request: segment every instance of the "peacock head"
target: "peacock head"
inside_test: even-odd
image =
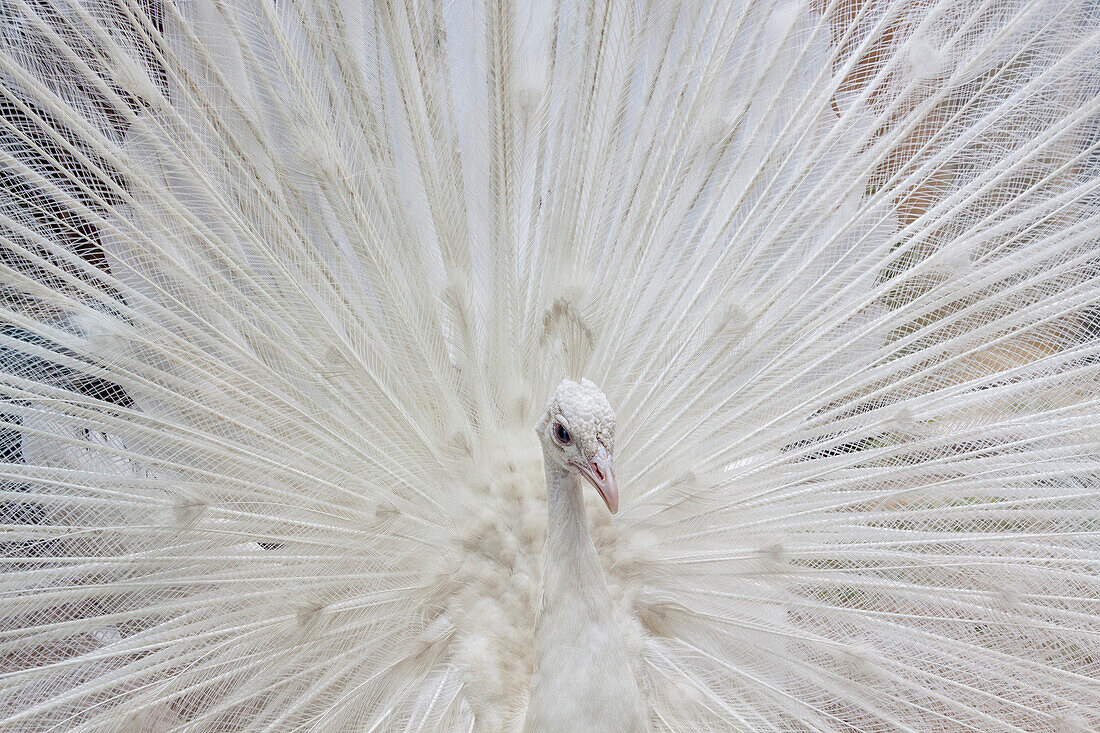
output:
[[[575,474],[579,474],[595,487],[611,513],[616,513],[618,506],[618,493],[613,460],[615,417],[607,398],[595,384],[584,378],[579,384],[567,379],[557,386],[550,400],[545,414],[536,426],[536,431],[543,444],[547,460],[554,460]]]

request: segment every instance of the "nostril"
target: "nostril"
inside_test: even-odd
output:
[[[594,463],[592,467],[595,475],[601,480],[605,479],[602,469],[599,465]]]

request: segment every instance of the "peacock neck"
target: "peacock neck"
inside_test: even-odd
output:
[[[585,579],[602,587],[606,591],[606,585],[588,529],[581,489],[575,477],[564,467],[544,455],[546,478],[548,520],[545,550],[545,564],[590,576]]]
[[[609,733],[632,733],[645,730],[644,706],[628,661],[620,630],[616,624],[606,580],[588,530],[580,485],[572,474],[544,453],[548,517],[539,608],[534,637],[535,663],[525,731],[605,731]]]

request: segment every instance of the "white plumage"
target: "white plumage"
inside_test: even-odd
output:
[[[631,631],[622,618],[617,618],[597,553],[589,534],[579,483],[590,482],[613,514],[618,510],[618,494],[613,461],[615,417],[605,395],[592,383],[584,379],[580,384],[566,380],[556,389],[544,416],[536,428],[543,450],[547,507],[547,529],[533,647],[534,663],[524,727],[527,732],[558,730],[593,730],[628,733],[647,730],[647,711],[625,648]]]
[[[1097,253],[1100,122],[1100,17],[1087,0],[862,0],[560,3],[153,0],[11,0],[0,5],[0,557],[0,729],[19,731],[313,731],[518,730],[855,731],[1086,731],[1100,729],[1100,270]],[[575,482],[613,455],[619,498],[585,488]],[[549,434],[555,416],[578,422],[573,464]]]

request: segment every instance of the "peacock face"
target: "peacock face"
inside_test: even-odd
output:
[[[547,449],[545,453],[573,472],[580,475],[595,487],[611,513],[616,513],[618,506],[618,494],[612,454],[614,445],[615,417],[606,396],[595,384],[583,378],[581,384],[566,379],[557,387],[548,405],[546,413],[535,429]]]

